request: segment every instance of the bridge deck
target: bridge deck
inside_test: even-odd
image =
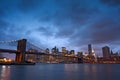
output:
[[[16,50],[12,50],[8,49],[0,49],[0,52],[4,52],[15,53],[20,53]]]
[[[43,55],[56,56],[68,57],[75,58],[79,58],[75,56],[67,56],[61,55],[49,54],[44,53],[40,52],[32,52],[26,51],[25,54],[30,54]],[[14,54],[19,53],[20,53],[20,52],[16,50],[4,49],[0,49],[0,52],[9,53],[16,53]]]

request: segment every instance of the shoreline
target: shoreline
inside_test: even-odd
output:
[[[34,65],[36,64],[31,62],[27,63],[20,63],[12,62],[12,63],[0,62],[0,65]]]

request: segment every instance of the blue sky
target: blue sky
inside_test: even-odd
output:
[[[97,54],[101,53],[101,47],[106,46],[110,46],[113,50],[115,52],[120,50],[119,43],[120,45],[120,35],[119,37],[120,31],[120,1],[118,0],[0,0],[0,40],[3,41],[25,38],[27,39],[31,42],[44,49],[47,48],[51,48],[55,46],[56,46],[61,49],[62,46],[67,47],[67,49],[74,49],[77,51],[82,51],[86,52],[87,50],[87,46],[90,42],[93,46],[93,47]]]

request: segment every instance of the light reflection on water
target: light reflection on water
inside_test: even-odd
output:
[[[35,65],[25,65],[27,66],[22,65],[18,66],[20,65],[4,66],[0,65],[0,80],[41,80],[39,79],[44,80],[107,80],[105,79],[112,80],[119,80],[120,76],[119,77],[120,71],[120,64],[39,64]]]
[[[0,75],[1,73],[0,77],[0,80],[10,80],[10,66],[7,66],[3,65],[2,64],[1,69]]]

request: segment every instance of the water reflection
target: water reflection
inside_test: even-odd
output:
[[[0,80],[119,80],[120,78],[119,73],[120,75],[120,71],[119,69],[120,65],[118,64],[115,65],[111,64],[38,64],[37,66],[37,64],[33,66],[27,65],[29,66],[24,65],[20,66],[15,65],[13,66],[0,66]]]
[[[83,68],[84,72],[83,70],[84,73],[86,76],[85,76],[85,79],[89,79],[87,78],[90,77],[89,78],[96,80],[97,78],[97,80],[102,78],[103,79],[111,79],[113,71],[111,67],[113,66],[109,65],[105,65],[101,64],[103,65],[99,64],[98,65],[96,64],[97,65],[93,64],[95,65],[87,64],[85,65],[84,66],[84,70]],[[88,77],[87,76],[86,78],[87,75]]]
[[[84,79],[88,80],[90,78],[94,80],[98,79],[97,78],[97,69],[96,65],[93,65],[85,64],[83,68],[84,76],[85,74]],[[98,70],[98,72],[99,72],[99,71]],[[89,77],[86,77],[87,76]]]
[[[114,70],[112,69],[113,65],[112,66],[110,65],[96,64],[83,64],[85,65],[81,64],[65,64],[64,67],[66,79],[72,79],[72,78],[76,79],[91,80],[96,80],[109,79],[109,80],[113,77],[112,73],[113,75]]]
[[[79,66],[74,64],[65,64],[64,67],[65,71],[77,71],[79,68]]]
[[[0,75],[1,73],[0,78],[0,80],[10,80],[10,66],[8,66],[2,65]]]

